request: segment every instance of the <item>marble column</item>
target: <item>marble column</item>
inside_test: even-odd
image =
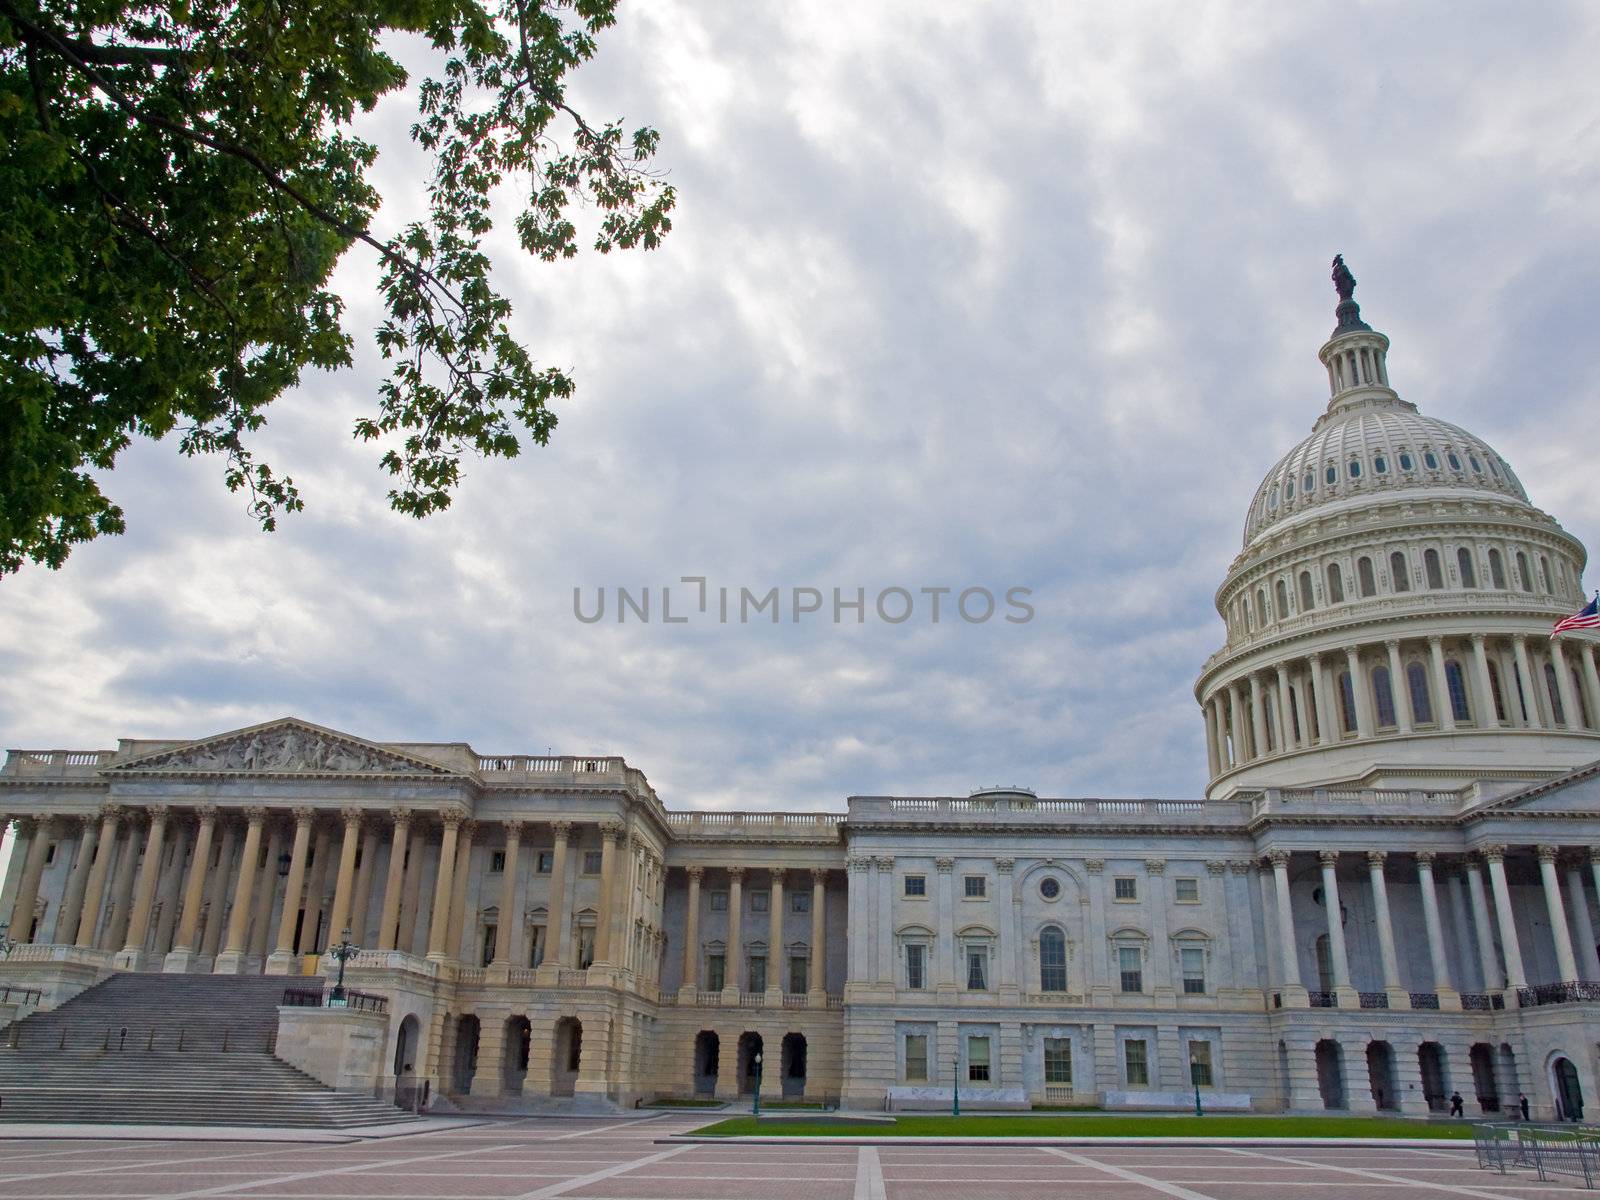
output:
[[[383,951],[394,951],[398,944],[400,906],[405,874],[405,860],[410,831],[411,811],[400,807],[392,813],[393,825],[379,928],[378,950]]]
[[[99,821],[91,814],[76,819],[79,829],[76,845],[76,853],[66,885],[62,904],[58,912],[52,940],[55,944],[70,945],[74,942],[82,911],[85,891],[98,843]]]
[[[259,806],[244,809],[247,826],[224,948],[216,957],[213,969],[218,974],[241,974],[243,966],[253,890],[255,886],[266,810]]]
[[[380,839],[380,830],[376,824],[368,822],[363,825],[363,837],[357,870],[355,890],[349,921],[352,931],[351,939],[355,944],[364,948],[368,945],[369,917]]]
[[[311,857],[308,863],[304,913],[295,950],[298,955],[303,956],[318,953],[325,942],[330,943],[335,940],[326,936],[325,914],[331,905],[328,899],[328,885],[329,867],[332,862],[332,828],[326,824],[317,829]]]
[[[157,957],[156,966],[164,971],[164,960],[174,943],[175,928],[185,876],[185,866],[192,854],[194,833],[188,823],[179,823],[170,848],[170,866],[164,868],[157,881],[156,910],[152,915],[153,933],[146,944],[149,952]]]
[[[122,848],[116,864],[109,917],[101,932],[100,945],[102,949],[114,952],[122,947],[130,916],[146,817],[142,811],[129,810],[125,824]]]
[[[737,1003],[744,986],[744,960],[742,926],[742,881],[745,868],[739,865],[727,867],[729,877],[728,940],[725,960],[724,1003]]]
[[[249,942],[248,959],[250,965],[264,970],[267,957],[272,948],[274,913],[282,909],[278,901],[280,874],[280,867],[287,874],[285,841],[286,827],[280,823],[270,823],[266,828],[267,849],[260,867]]]
[[[163,970],[170,973],[185,973],[192,969],[196,958],[198,927],[218,811],[215,806],[207,805],[197,809],[198,826],[183,897],[181,916],[173,949],[165,958]]]
[[[294,951],[295,939],[301,912],[301,902],[307,867],[308,851],[315,813],[311,808],[303,807],[294,810],[295,827],[291,852],[291,860],[284,893],[284,900],[278,928],[276,944],[266,966],[266,974],[295,974]]]
[[[623,833],[622,827],[612,821],[601,824],[602,849],[594,965],[612,966],[612,927],[615,914],[614,887],[618,843]]]
[[[1146,876],[1144,882],[1151,927],[1151,945],[1149,971],[1151,993],[1157,1005],[1169,1005],[1175,1003],[1176,996],[1172,976],[1172,946],[1169,934],[1168,909],[1165,879],[1166,860],[1152,857],[1144,860]],[[1002,923],[1008,918],[1002,915]]]
[[[1476,724],[1481,728],[1498,728],[1499,720],[1495,704],[1493,683],[1483,634],[1473,634],[1470,639],[1473,650],[1475,668],[1481,700]]]
[[[1580,671],[1587,702],[1591,728],[1600,728],[1600,671],[1597,672],[1594,643],[1584,642],[1579,644],[1576,650],[1579,659]]]
[[[1504,867],[1505,845],[1479,847],[1487,865],[1505,962],[1506,987],[1510,990],[1522,989],[1527,985],[1515,922],[1514,912]]]
[[[452,875],[453,883],[449,925],[446,942],[446,955],[450,961],[462,962],[462,943],[467,922],[474,840],[478,822],[464,819],[458,830],[455,865]],[[520,956],[520,935],[511,945],[512,954]],[[520,908],[518,914],[518,926],[520,930]]]
[[[327,931],[327,945],[332,946],[343,940],[350,925],[350,915],[355,882],[356,863],[362,835],[362,810],[353,806],[340,810],[343,829],[337,875]]]
[[[1464,875],[1453,871],[1441,871],[1438,879],[1449,898],[1451,924],[1456,932],[1456,944],[1462,959],[1456,971],[1456,982],[1461,991],[1466,991],[1470,982],[1473,990],[1481,992],[1489,990],[1487,982],[1481,978],[1475,977],[1472,957],[1468,950],[1473,936],[1469,916],[1467,885]]]
[[[447,957],[448,932],[452,918],[450,910],[453,891],[453,878],[459,830],[466,814],[456,810],[445,810],[441,815],[443,832],[434,892],[427,944],[427,957],[433,962],[443,962]],[[504,927],[511,914],[502,912],[499,929]]]
[[[74,941],[78,948],[91,948],[95,943],[96,929],[100,919],[105,889],[111,866],[115,859],[119,826],[122,810],[114,805],[105,805],[101,811],[101,821],[97,850],[92,861]]]
[[[1404,987],[1400,975],[1385,876],[1386,851],[1373,850],[1366,853],[1378,935],[1383,984],[1391,1009],[1410,1008],[1409,993]]]
[[[1416,853],[1420,889],[1434,990],[1438,996],[1441,1010],[1460,1010],[1459,994],[1452,985],[1432,866],[1435,856],[1433,851],[1424,850]]]
[[[783,967],[786,961],[783,934],[785,891],[785,873],[780,867],[770,871],[767,989],[766,1003],[777,1006],[781,1004],[786,985],[783,976]]]
[[[1512,640],[1516,666],[1523,693],[1526,722],[1531,728],[1544,728],[1539,697],[1542,681],[1534,677],[1530,663],[1526,636],[1517,634]]]
[[[812,883],[810,960],[808,981],[811,1006],[822,1006],[826,998],[826,971],[827,961],[825,909],[825,891],[826,872],[825,868],[812,868]]]
[[[1442,648],[1442,639],[1438,636],[1430,636],[1428,640],[1431,667],[1437,704],[1435,715],[1441,730],[1453,731],[1456,726],[1453,702],[1450,693],[1448,678]]]
[[[953,858],[942,857],[935,860],[938,879],[938,943],[936,951],[937,968],[936,972],[937,990],[950,993],[957,988],[957,967],[954,929]],[[859,936],[858,927],[852,924],[849,941],[853,944]],[[851,887],[856,884],[852,878]]]
[[[701,886],[705,867],[694,863],[686,868],[688,886],[685,919],[680,992],[693,993],[699,989],[699,923],[701,900]]]
[[[1270,751],[1270,739],[1267,732],[1265,708],[1258,674],[1252,672],[1249,676],[1249,701],[1251,712],[1252,733],[1255,757],[1265,757]]]
[[[1588,981],[1600,980],[1600,958],[1597,954],[1595,933],[1580,863],[1577,859],[1568,859],[1565,864],[1569,904],[1577,939],[1575,950],[1580,979]]]
[[[1550,924],[1558,964],[1559,982],[1576,982],[1579,977],[1555,864],[1559,848],[1552,845],[1541,845],[1536,848]]]
[[[1217,717],[1213,703],[1209,699],[1201,706],[1206,726],[1206,744],[1209,778],[1214,778],[1221,773],[1221,762],[1218,754],[1217,731]]]
[[[1351,986],[1347,953],[1343,927],[1343,911],[1339,898],[1337,876],[1338,851],[1324,850],[1319,852],[1324,904],[1335,995],[1339,1007],[1358,1007],[1358,1001]]]
[[[522,823],[518,820],[512,819],[504,822],[505,845],[495,949],[492,965],[508,969],[512,965],[512,948],[520,946],[520,924],[516,895]]]
[[[49,844],[56,830],[57,820],[54,816],[41,819],[23,818],[19,823],[18,838],[25,836],[29,839],[20,885],[16,893],[10,919],[10,938],[14,944],[25,944],[34,940],[32,935],[38,894]]]
[[[228,901],[229,882],[233,879],[234,863],[238,840],[235,822],[224,823],[221,847],[211,879],[204,930],[200,948],[200,958],[214,961],[222,946],[222,939],[226,924],[226,909]],[[201,967],[210,965],[202,962]]]
[[[1248,762],[1251,757],[1247,751],[1247,739],[1245,735],[1241,700],[1237,684],[1230,684],[1227,689],[1232,763],[1236,767]]]
[[[571,924],[566,909],[568,882],[567,864],[572,824],[564,820],[552,823],[553,839],[552,872],[549,888],[547,942],[548,948],[544,965],[546,978],[553,984],[559,970],[571,964]]]
[[[1316,711],[1319,745],[1326,746],[1334,744],[1340,737],[1340,723],[1333,718],[1337,703],[1332,696],[1329,674],[1320,654],[1314,654],[1308,657],[1312,673],[1313,694],[1312,699]]]
[[[1551,662],[1563,711],[1562,727],[1571,730],[1582,729],[1581,712],[1573,686],[1573,678],[1559,639],[1551,638],[1548,643]]]
[[[400,913],[397,934],[397,949],[408,955],[415,955],[422,914],[422,883],[429,832],[421,820],[412,819],[405,860]]]
[[[1305,1001],[1297,995],[1302,989],[1295,936],[1290,887],[1287,869],[1290,858],[1289,851],[1274,848],[1266,853],[1273,870],[1281,978],[1284,992],[1294,992],[1298,1005],[1290,1005],[1290,994],[1284,996],[1286,1006],[1303,1006]]]
[[[1413,717],[1409,683],[1401,661],[1398,639],[1387,639],[1385,643],[1388,659],[1391,695],[1395,713],[1397,731],[1401,734],[1413,733]]]
[[[134,970],[143,970],[145,955],[145,942],[148,934],[156,886],[160,873],[169,811],[166,805],[153,805],[146,809],[151,819],[133,905],[122,949],[116,964]]]
[[[1295,734],[1291,695],[1292,685],[1289,675],[1287,664],[1280,663],[1275,666],[1278,725],[1278,743],[1280,752],[1287,752],[1297,748],[1297,740]]]
[[[1478,957],[1486,991],[1502,991],[1505,986],[1505,977],[1497,958],[1481,870],[1476,860],[1468,857],[1465,864],[1465,872],[1471,904]]]
[[[1375,730],[1371,683],[1361,663],[1359,648],[1350,647],[1345,650],[1346,662],[1352,685],[1357,721],[1357,732],[1361,738],[1371,737]]]

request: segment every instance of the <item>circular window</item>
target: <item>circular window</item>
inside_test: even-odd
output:
[[[1040,884],[1040,893],[1046,900],[1053,900],[1059,897],[1061,889],[1060,881],[1054,877],[1045,877]]]

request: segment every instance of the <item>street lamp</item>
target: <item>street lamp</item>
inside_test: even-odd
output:
[[[952,1117],[960,1117],[959,1092],[960,1054],[958,1049],[955,1054],[953,1061],[953,1094]]]
[[[753,1057],[753,1062],[755,1079],[754,1086],[754,1100],[753,1115],[758,1118],[760,1114],[760,1100],[763,1056],[761,1051],[757,1050]]]
[[[338,963],[339,967],[336,985],[329,998],[329,1006],[343,1006],[346,1002],[344,983],[345,968],[347,961],[358,953],[359,947],[350,941],[351,928],[347,927],[342,930],[342,942],[329,948],[328,952]]]
[[[1202,1118],[1205,1114],[1202,1105],[1200,1086],[1200,1068],[1201,1064],[1198,1056],[1191,1051],[1190,1065],[1191,1071],[1191,1080],[1194,1090],[1195,1115]]]

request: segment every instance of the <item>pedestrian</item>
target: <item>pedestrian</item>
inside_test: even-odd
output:
[[[1464,1116],[1463,1098],[1458,1091],[1452,1094],[1450,1098],[1450,1116],[1455,1117],[1460,1117]]]
[[[1526,1122],[1530,1120],[1530,1105],[1528,1099],[1525,1094],[1519,1094],[1519,1107],[1521,1115],[1521,1119]]]

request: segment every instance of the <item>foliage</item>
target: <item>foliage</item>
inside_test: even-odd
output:
[[[770,1121],[747,1116],[728,1119],[695,1130],[694,1135],[749,1136],[918,1137],[1111,1137],[1156,1138],[1181,1137],[1216,1138],[1226,1137],[1452,1139],[1472,1138],[1470,1123],[1389,1118],[1210,1115],[1202,1117],[1128,1114],[1122,1115],[1053,1117],[916,1115],[896,1117],[891,1121],[844,1118]]]
[[[264,423],[266,407],[308,369],[348,366],[353,344],[328,278],[344,251],[359,243],[378,260],[385,317],[374,333],[389,373],[356,436],[381,441],[393,508],[420,518],[449,505],[464,454],[515,456],[525,437],[544,445],[556,421],[549,404],[573,391],[562,370],[539,366],[511,334],[512,305],[495,289],[483,245],[500,183],[515,181],[525,197],[514,223],[521,247],[547,262],[575,255],[581,239],[570,209],[589,204],[597,211],[596,249],[654,248],[669,229],[674,192],[647,166],[658,148],[655,130],[592,123],[567,102],[569,75],[596,54],[596,35],[614,23],[616,0],[356,0],[286,7],[276,0],[181,0],[160,6],[131,0],[0,0],[0,574],[30,559],[59,568],[75,543],[124,530],[124,516],[96,481],[135,437],[178,433],[181,453],[223,455],[227,487],[242,492],[263,529],[303,504],[295,484],[252,454],[248,436]],[[402,34],[422,39],[444,63],[441,73],[420,83],[412,139],[432,157],[424,217],[385,242],[368,231],[381,198],[367,178],[377,150],[351,133],[352,120],[408,80],[384,46]]]

